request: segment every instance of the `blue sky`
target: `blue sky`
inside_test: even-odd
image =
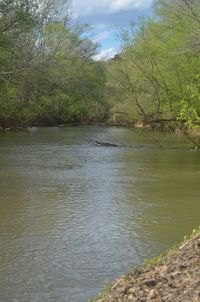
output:
[[[91,24],[93,28],[89,34],[92,39],[100,44],[99,53],[96,57],[96,59],[103,59],[113,57],[119,50],[120,44],[117,35],[121,28],[125,27],[131,22],[137,22],[138,18],[142,16],[147,17],[151,15],[151,8],[153,0],[72,0],[72,4],[73,18],[81,23],[87,23]]]

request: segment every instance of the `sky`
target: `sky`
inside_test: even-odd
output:
[[[73,19],[81,23],[91,24],[92,29],[88,34],[91,39],[96,42],[100,45],[98,54],[95,57],[96,60],[109,59],[115,56],[120,50],[120,42],[117,36],[120,30],[125,27],[131,22],[137,23],[138,18],[142,16],[146,17],[150,16],[152,12],[151,8],[153,0],[72,0],[72,11]]]

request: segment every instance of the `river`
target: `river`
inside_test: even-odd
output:
[[[0,133],[0,302],[86,302],[90,296],[94,296],[101,290],[105,281],[111,281],[128,271],[131,267],[141,265],[144,259],[157,255],[187,234],[200,223],[200,153],[190,151],[190,144],[184,137],[164,133],[118,128],[80,127],[70,128],[33,128],[30,133]],[[96,146],[95,139],[118,144],[120,148]]]

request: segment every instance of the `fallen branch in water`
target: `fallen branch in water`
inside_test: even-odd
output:
[[[195,146],[195,150],[199,150],[200,148],[199,139],[197,142],[186,132],[188,131],[182,130],[184,134]]]
[[[119,145],[112,143],[104,142],[98,141],[100,140],[95,140],[96,144],[100,146],[111,147],[119,147]]]

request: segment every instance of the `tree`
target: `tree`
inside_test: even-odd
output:
[[[84,27],[78,26],[72,27],[70,24],[68,0],[63,0],[57,1],[53,0],[43,1],[36,0],[32,1],[26,0],[8,0],[4,1],[0,0],[0,61],[1,65],[0,70],[0,86],[1,90],[0,101],[0,125],[4,127],[17,126],[23,126],[35,124],[51,124],[64,123],[76,121],[76,122],[99,119],[98,110],[101,116],[102,106],[104,106],[103,98],[105,79],[103,64],[94,62],[92,58],[96,51],[97,46],[88,39],[83,37],[83,33]]]
[[[138,121],[145,124],[166,126],[166,122],[174,123],[182,129],[194,127],[198,127],[199,119],[198,77],[199,73],[200,55],[199,47],[200,43],[200,5],[199,1],[177,0],[157,0],[154,4],[154,16],[146,20],[142,19],[138,27],[133,28],[132,24],[128,31],[122,34],[122,52],[119,60],[113,60],[110,64],[108,73],[109,81],[108,88],[115,91],[110,98],[110,101],[113,105],[113,110],[119,107],[127,113],[129,121],[133,123]]]

